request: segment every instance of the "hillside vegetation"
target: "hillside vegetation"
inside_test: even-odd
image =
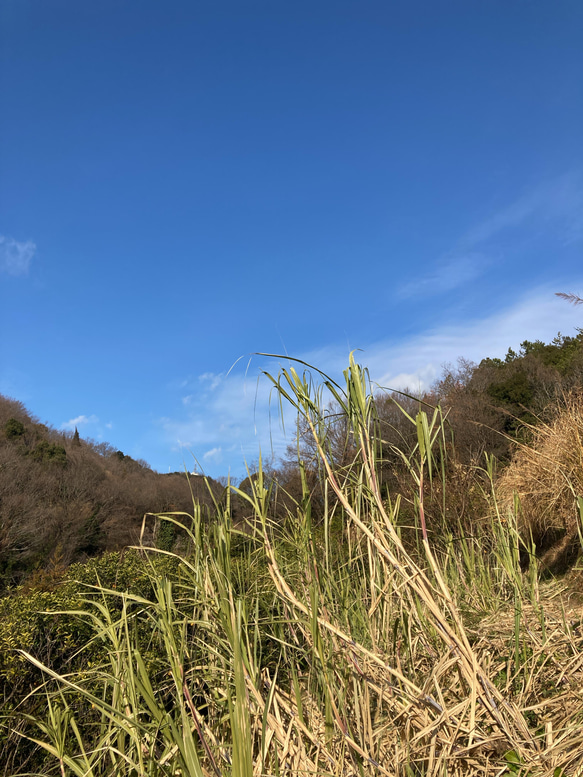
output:
[[[40,423],[18,402],[0,395],[0,590],[23,581],[34,571],[83,560],[109,550],[118,550],[139,540],[144,513],[191,509],[193,493],[200,505],[209,506],[224,490],[218,483],[209,481],[210,489],[200,476],[188,481],[183,473],[161,475],[152,471],[144,461],[137,461],[107,444],[80,439],[78,434],[58,432]],[[154,542],[153,521],[147,525],[146,542]]]
[[[575,503],[571,485],[581,455],[577,440],[581,430],[581,393],[583,389],[583,335],[581,331],[574,337],[559,335],[550,343],[524,341],[518,353],[510,349],[504,359],[485,359],[478,365],[461,358],[456,365],[446,365],[440,379],[425,393],[375,391],[372,400],[379,430],[376,437],[378,481],[381,492],[402,497],[401,513],[414,515],[417,496],[404,460],[417,443],[417,429],[410,421],[419,411],[431,412],[438,406],[443,414],[443,445],[447,463],[442,472],[448,499],[438,484],[426,497],[425,509],[436,527],[445,521],[454,533],[460,525],[470,532],[477,518],[488,511],[479,473],[485,468],[488,457],[499,473],[506,473],[500,488],[505,507],[517,489],[529,518],[520,524],[526,536],[532,535],[539,557],[543,555],[548,572],[565,571],[576,557],[580,546],[574,520]],[[288,459],[265,473],[271,488],[270,517],[282,518],[294,503],[300,501],[304,480],[311,490],[311,513],[315,521],[321,520],[325,504],[321,460],[309,425],[301,417],[296,442],[288,448]],[[322,421],[326,429],[325,452],[335,466],[342,468],[352,463],[357,452],[350,423],[338,402],[330,401],[322,410]],[[549,493],[543,503],[536,495],[527,493],[528,485],[542,478],[547,489],[558,488],[554,502]],[[550,459],[557,461],[552,486],[547,473]],[[520,483],[527,459],[531,462],[524,475],[526,483]],[[521,552],[523,563],[527,563],[528,554]],[[240,486],[249,492],[248,480]],[[577,487],[583,488],[580,479],[576,477]],[[298,455],[303,468],[297,466]]]
[[[4,711],[0,721],[0,762],[5,774],[77,775],[81,777],[318,775],[414,777],[483,776],[566,777],[583,774],[583,571],[581,562],[583,499],[583,337],[557,337],[553,344],[524,343],[520,353],[474,365],[462,361],[423,396],[373,391],[367,372],[351,358],[341,384],[300,362],[267,379],[298,412],[298,435],[287,460],[269,468],[262,463],[242,482],[209,502],[191,501],[188,515],[166,508],[156,518],[158,529],[146,547],[102,554],[66,570],[40,569],[0,602],[0,676]],[[46,468],[56,483],[69,466],[51,446],[61,445],[73,462],[77,443],[46,434],[38,457],[31,420],[27,437],[7,418],[4,447],[24,445],[8,459]],[[106,468],[124,461],[92,450]],[[157,477],[135,462],[143,478]]]

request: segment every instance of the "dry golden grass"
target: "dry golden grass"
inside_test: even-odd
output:
[[[565,397],[563,406],[553,421],[532,428],[530,444],[521,446],[511,463],[499,479],[497,486],[498,503],[501,509],[514,510],[515,494],[520,502],[518,521],[519,530],[527,542],[531,534],[538,549],[543,555],[543,564],[551,570],[564,571],[569,564],[573,562],[581,548],[580,541],[580,517],[578,500],[583,494],[583,391],[573,391]]]
[[[570,584],[553,582],[542,583],[534,604],[522,600],[518,608],[520,664],[514,660],[514,643],[516,639],[517,607],[510,607],[484,619],[472,632],[476,639],[474,648],[487,672],[504,694],[522,714],[539,738],[540,750],[539,764],[532,774],[583,775],[583,594],[573,594]]]

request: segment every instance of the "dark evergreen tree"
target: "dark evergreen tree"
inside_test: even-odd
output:
[[[7,439],[11,440],[19,438],[23,436],[25,432],[25,428],[22,422],[14,418],[10,418],[6,423],[4,428],[5,434]]]

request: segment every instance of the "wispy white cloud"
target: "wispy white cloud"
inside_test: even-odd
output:
[[[583,181],[579,173],[569,173],[533,187],[506,206],[501,208],[468,230],[447,253],[436,260],[433,270],[414,277],[404,283],[398,291],[399,296],[406,298],[417,296],[434,296],[454,290],[476,280],[498,261],[507,248],[529,235],[529,239],[539,239],[541,232],[561,246],[572,244],[583,239]]]
[[[209,450],[203,454],[203,458],[206,462],[211,461],[216,464],[221,463],[222,459],[222,449],[219,445],[219,447],[215,447]]]
[[[544,287],[533,290],[516,299],[515,305],[490,315],[457,322],[453,321],[425,331],[398,343],[378,341],[363,348],[355,357],[369,368],[372,380],[382,386],[398,389],[408,387],[426,389],[442,373],[442,365],[463,357],[477,362],[486,357],[503,357],[510,346],[516,350],[524,340],[540,340],[548,342],[560,331],[572,335],[577,327],[583,325],[583,313],[554,296],[556,289]],[[334,347],[306,355],[306,360],[316,364],[331,374],[338,374],[346,367],[347,355],[344,349]]]
[[[199,381],[207,387],[213,392],[221,383],[224,377],[224,373],[216,374],[211,372],[207,372],[199,376]]]
[[[565,243],[573,242],[583,237],[583,183],[578,173],[568,173],[552,180],[541,183],[522,195],[506,207],[501,209],[468,231],[462,238],[460,242],[462,246],[474,247],[485,243],[506,230],[521,226],[527,222],[534,220],[540,225],[551,226],[560,242]]]
[[[36,251],[36,244],[30,240],[20,242],[9,236],[0,235],[0,271],[13,276],[25,275],[28,273],[31,261]]]
[[[62,430],[66,430],[73,431],[77,427],[81,427],[89,425],[94,425],[99,423],[99,418],[95,415],[85,416],[87,415],[80,415],[74,418],[73,418],[68,421],[63,423],[60,427]],[[112,428],[109,425],[108,428]]]
[[[357,361],[368,367],[373,382],[379,386],[395,389],[425,390],[440,376],[444,365],[463,357],[477,362],[486,357],[504,356],[510,346],[518,351],[521,342],[527,339],[549,342],[557,333],[572,334],[577,326],[583,325],[583,312],[554,296],[555,288],[537,288],[518,298],[512,306],[489,316],[462,321],[451,321],[397,343],[385,339],[363,345],[356,355]],[[295,413],[284,405],[286,435],[282,432],[277,399],[267,378],[256,378],[263,366],[276,375],[280,366],[290,366],[284,360],[281,365],[262,362],[257,358],[246,371],[232,371],[211,393],[193,394],[192,404],[176,417],[160,419],[158,424],[167,445],[186,449],[203,462],[210,475],[226,474],[228,468],[235,475],[244,475],[244,461],[251,462],[257,458],[260,447],[264,455],[281,456],[293,438]],[[332,343],[328,347],[296,355],[342,383],[342,371],[347,368],[349,354],[345,345]],[[572,288],[583,290],[583,277]]]
[[[285,443],[280,431],[278,409],[275,403],[270,403],[271,386],[264,380],[257,380],[259,361],[253,363],[251,372],[244,369],[232,371],[228,376],[222,376],[220,383],[216,383],[212,392],[207,391],[205,384],[211,385],[214,381],[208,372],[198,391],[188,394],[188,404],[181,400],[185,411],[177,417],[166,417],[158,419],[157,425],[169,445],[175,450],[182,450],[183,454],[190,453],[198,460],[202,460],[209,470],[219,463],[219,457],[229,466],[236,463],[239,469],[244,469],[244,462],[256,460],[260,446],[267,455],[271,454],[272,441],[275,455],[283,454]]]
[[[421,274],[404,284],[399,291],[401,297],[408,298],[420,295],[424,296],[435,295],[451,291],[476,279],[484,272],[491,263],[491,259],[481,253],[468,251],[462,255],[442,258],[432,271],[423,270]]]
[[[214,392],[221,384],[225,377],[224,373],[219,373],[207,372],[194,378],[190,377],[186,379],[174,382],[169,385],[170,389],[188,390],[190,392],[181,397],[182,404],[186,407],[194,405],[201,400],[201,397],[208,397],[210,392]]]

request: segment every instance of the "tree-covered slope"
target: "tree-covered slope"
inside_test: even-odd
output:
[[[189,483],[184,473],[161,475],[151,470],[145,461],[137,461],[108,445],[80,439],[77,434],[59,432],[40,423],[19,402],[0,396],[0,589],[22,581],[33,569],[45,567],[57,558],[65,565],[97,555],[106,550],[120,549],[138,541],[144,513],[179,510],[191,512],[193,494],[203,507],[213,501],[203,477],[191,478]],[[223,489],[217,482],[209,482],[215,496],[220,498]],[[153,541],[154,521],[149,521],[146,541]]]

